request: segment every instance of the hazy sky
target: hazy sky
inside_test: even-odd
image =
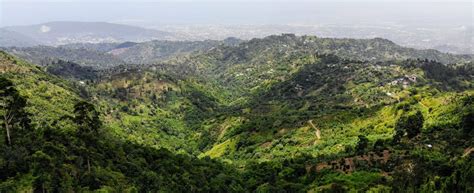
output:
[[[406,0],[400,1],[390,0],[368,1],[353,0],[331,1],[326,0],[300,1],[280,0],[276,1],[260,0],[255,1],[245,0],[225,0],[217,1],[203,0],[187,1],[183,0],[179,1],[124,0],[11,0],[0,0],[0,26],[36,24],[51,21],[102,21],[140,25],[181,24],[325,24],[396,23],[406,25],[450,25],[454,26],[465,25],[473,25],[473,6],[471,1],[452,1],[448,0],[438,1],[421,0],[413,1]]]

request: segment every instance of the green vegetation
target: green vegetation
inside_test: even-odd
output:
[[[298,37],[288,34],[239,42],[209,42],[205,44],[186,42],[165,46],[154,42],[146,44],[127,43],[122,45],[69,45],[62,49],[82,49],[99,53],[112,49],[137,49],[141,46],[163,49],[166,55],[144,56],[132,59],[150,64],[142,65],[117,65],[113,68],[87,67],[80,63],[53,60],[39,67],[5,53],[0,53],[0,115],[9,115],[1,120],[2,128],[0,143],[0,192],[281,192],[474,192],[473,134],[474,88],[472,63],[462,56],[443,54],[430,50],[421,51],[400,47],[383,39],[363,40],[317,38],[309,36]],[[154,60],[167,61],[162,64],[151,64]]]

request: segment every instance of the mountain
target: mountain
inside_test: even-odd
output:
[[[129,42],[118,45],[115,49],[108,51],[108,53],[120,58],[128,63],[154,63],[170,59],[177,56],[188,55],[194,52],[206,51],[221,44],[221,41],[214,41],[210,40],[204,41],[182,41],[178,42],[170,41],[158,41],[154,41],[146,42],[141,43],[133,44]]]
[[[72,43],[94,43],[113,42],[136,41],[147,41],[155,39],[174,39],[171,33],[160,31],[125,25],[102,22],[76,22],[62,21],[60,22],[51,22],[34,25],[22,26],[16,26],[4,27],[3,30],[6,30],[20,34],[44,45],[60,45]],[[0,45],[5,47],[10,45]]]
[[[340,58],[373,62],[408,59],[423,59],[434,60],[446,64],[472,61],[472,55],[459,55],[444,53],[434,50],[419,50],[400,46],[388,40],[379,38],[371,39],[350,39],[322,38],[314,36],[296,36],[292,34],[286,34],[279,36],[269,36],[265,38],[248,40],[242,40],[231,38],[220,41],[209,40],[203,41],[161,41],[157,40],[144,42],[102,43],[95,44],[87,43],[81,43],[69,44],[56,47],[41,46],[22,48],[2,48],[17,56],[25,58],[34,63],[39,63],[50,58],[60,59],[98,68],[107,68],[117,66],[121,64],[149,64],[170,61],[169,63],[177,63],[189,60],[193,63],[198,63],[204,57],[217,63],[225,63],[245,62],[262,63],[266,58],[271,57],[283,58],[291,55],[332,54],[339,56]],[[254,61],[246,61],[252,56]],[[260,58],[255,56],[261,54]]]
[[[127,42],[123,43],[116,42],[118,43],[75,43],[62,45],[58,46],[58,47],[70,49],[83,49],[92,51],[103,52],[107,52],[116,48],[116,47],[120,47],[120,45],[125,44]],[[134,44],[136,43],[132,42],[130,43],[134,43]]]
[[[69,61],[79,64],[83,66],[91,66],[99,69],[102,68],[108,68],[126,63],[123,60],[105,52],[101,52],[93,50],[85,49],[72,49],[65,47],[39,46],[35,46],[33,47],[27,47],[21,48],[15,47],[7,48],[3,48],[5,51],[29,61],[35,64],[42,65],[47,65],[54,61],[58,60]]]
[[[13,46],[20,47],[28,47],[32,46],[39,45],[39,42],[31,38],[20,33],[4,29],[0,29],[0,47],[15,47]]]
[[[195,53],[166,63],[146,66],[129,67],[114,78],[121,78],[120,84],[124,89],[108,87],[126,97],[124,101],[140,101],[139,105],[127,110],[139,114],[154,111],[147,98],[159,98],[159,109],[177,107],[174,123],[182,119],[186,128],[194,131],[184,135],[189,147],[197,148],[192,154],[204,159],[208,157],[230,163],[244,170],[244,180],[250,190],[274,191],[283,190],[287,192],[343,190],[374,191],[404,191],[399,184],[408,184],[415,189],[442,190],[454,175],[460,175],[462,179],[468,179],[472,174],[472,153],[467,153],[473,145],[468,136],[473,135],[467,126],[473,111],[472,105],[473,71],[472,63],[459,56],[432,51],[410,50],[393,44],[385,40],[317,39],[304,43],[307,37],[283,35],[247,41],[231,46],[221,45],[204,52]],[[151,76],[163,73],[180,83],[164,95],[152,95],[160,92],[148,91],[167,78]],[[469,190],[473,185],[464,180],[458,188]],[[438,57],[454,63],[449,65],[434,61]],[[427,182],[444,184],[438,188],[429,186]],[[413,166],[416,173],[406,170],[407,165]],[[172,100],[176,97],[186,97],[189,103],[182,99]],[[439,181],[432,176],[443,176]],[[136,122],[134,131],[140,128]],[[143,143],[154,141],[150,138]],[[429,61],[423,57],[433,57]],[[366,47],[374,47],[373,51]]]
[[[186,192],[403,192],[408,189],[418,192],[472,192],[474,172],[473,163],[474,67],[467,56],[446,54],[431,50],[417,50],[405,48],[382,39],[363,40],[323,38],[286,34],[245,41],[212,42],[210,48],[187,42],[168,43],[161,47],[156,42],[89,45],[76,44],[69,48],[71,54],[77,50],[102,53],[117,49],[144,50],[158,48],[135,59],[160,58],[160,51],[169,47],[170,53],[180,53],[157,63],[111,65],[104,68],[91,68],[69,61],[53,61],[37,67],[2,51],[0,57],[0,93],[7,101],[15,101],[17,118],[8,125],[12,132],[10,138],[6,130],[0,133],[0,192],[16,192],[24,190],[68,192],[95,191]],[[10,108],[1,108],[2,113]]]
[[[70,61],[85,66],[91,66],[100,69],[113,67],[124,64],[145,64],[156,63],[172,59],[180,56],[189,55],[194,52],[200,52],[205,51],[222,44],[227,45],[235,44],[236,40],[228,42],[222,41],[161,41],[155,40],[141,43],[132,42],[114,43],[100,43],[96,44],[88,43],[80,43],[68,44],[54,47],[50,46],[16,47],[0,48],[10,53],[34,63],[41,65],[45,65],[52,60],[58,60]]]
[[[282,24],[257,24],[253,25],[243,24],[213,24],[191,25],[171,25],[163,26],[163,30],[175,33],[182,39],[189,40],[202,40],[206,39],[219,40],[224,39],[231,36],[246,40],[254,38],[263,38],[270,35],[284,33],[293,33],[299,35],[310,35],[324,37],[339,38],[368,39],[378,37],[391,40],[399,45],[420,49],[436,49],[445,52],[457,54],[474,54],[472,47],[473,34],[472,33],[472,25],[451,25],[442,27],[438,25],[418,25],[401,25],[393,23],[373,23],[363,24],[359,23],[329,24],[319,23],[318,25],[312,24],[292,24],[288,25]]]
[[[465,63],[472,64],[472,58],[467,55],[456,55],[443,53],[433,50],[417,50],[399,46],[387,40],[381,39],[346,39],[320,38],[313,36],[295,36],[291,34],[277,36],[270,36],[265,38],[246,41],[242,42],[236,46],[229,46],[221,45],[204,52],[182,58],[178,61],[168,61],[172,64],[179,63],[189,71],[197,71],[193,73],[201,74],[207,79],[216,80],[221,85],[225,85],[230,92],[228,97],[235,101],[238,97],[251,91],[256,92],[277,82],[286,79],[299,70],[307,64],[313,62],[317,62],[319,57],[327,55],[324,60],[337,62],[348,61],[355,61],[358,63],[369,63],[373,64],[382,63],[401,63],[403,60],[416,59],[439,61],[445,64],[454,63]],[[261,85],[263,81],[267,85]]]

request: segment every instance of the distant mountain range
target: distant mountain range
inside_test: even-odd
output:
[[[183,25],[145,26],[141,27],[103,22],[85,22],[61,21],[23,26],[12,26],[0,28],[0,47],[29,47],[39,45],[54,46],[79,43],[108,43],[141,42],[154,40],[191,41],[214,40],[223,40],[229,37],[235,37],[239,39],[248,40],[255,38],[262,38],[271,35],[286,33],[293,33],[297,35],[314,35],[320,37],[365,39],[381,38],[388,39],[403,46],[420,49],[434,49],[455,54],[472,54],[472,26],[464,26],[453,28],[429,28],[389,25],[346,25],[342,26],[336,25]]]
[[[21,47],[25,47],[39,45],[39,42],[38,42],[32,38],[17,32],[11,31],[6,29],[0,28],[0,46],[5,47],[10,47],[14,46]]]
[[[220,41],[213,40],[199,41],[176,41],[156,40],[143,42],[105,43],[78,43],[55,46],[45,46],[41,45],[28,47],[14,47],[0,48],[0,50],[4,50],[10,53],[36,64],[44,66],[58,60],[70,61],[83,66],[90,66],[98,68],[109,68],[124,64],[151,64],[173,59],[179,56],[184,56],[196,52],[203,52],[221,45],[232,46],[239,44],[242,40],[230,38]]]
[[[10,46],[24,47],[38,45],[48,45],[53,46],[74,43],[102,43],[119,42],[132,41],[139,42],[153,40],[176,40],[172,33],[157,30],[119,24],[115,24],[103,22],[78,22],[63,21],[59,22],[51,22],[34,25],[20,26],[13,26],[0,28],[0,47],[12,47]]]
[[[61,60],[73,62],[83,66],[87,66],[101,69],[114,67],[125,64],[153,64],[167,62],[175,63],[186,62],[191,57],[193,61],[201,61],[203,56],[208,56],[213,59],[217,59],[222,64],[240,60],[244,61],[251,56],[260,56],[262,61],[255,61],[263,64],[269,58],[279,57],[286,52],[305,55],[322,54],[334,54],[346,59],[368,61],[387,61],[401,59],[423,59],[434,60],[446,64],[472,61],[472,55],[459,55],[444,53],[433,49],[421,50],[400,46],[386,39],[379,38],[371,39],[354,39],[322,38],[314,36],[296,36],[292,34],[284,34],[280,36],[269,36],[262,39],[242,40],[231,37],[221,41],[212,40],[200,41],[172,41],[158,40],[142,42],[106,43],[93,44],[89,43],[79,43],[55,46],[11,47],[1,49],[36,64],[44,66],[56,60]],[[258,47],[253,50],[248,49]],[[202,57],[197,59],[196,56]]]

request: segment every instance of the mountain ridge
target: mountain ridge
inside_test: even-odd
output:
[[[88,22],[66,21],[60,21],[56,22],[50,22],[32,25],[18,26],[10,26],[1,28],[24,35],[44,45],[52,45],[50,46],[62,45],[72,43],[83,43],[87,42],[94,43],[112,42],[135,41],[147,41],[155,39],[174,39],[173,34],[167,32],[139,27],[105,22]]]
[[[97,44],[83,43],[69,44],[56,47],[41,46],[21,48],[2,48],[35,63],[49,58],[65,60],[94,67],[94,61],[97,68],[106,68],[125,63],[129,64],[178,63],[192,59],[194,63],[199,62],[197,57],[210,59],[214,58],[223,62],[236,62],[232,60],[245,60],[245,57],[253,57],[245,54],[256,54],[260,52],[267,55],[260,57],[263,59],[272,55],[276,57],[280,55],[299,54],[332,54],[344,59],[376,62],[381,61],[412,59],[425,59],[438,61],[445,64],[472,62],[472,55],[459,55],[443,53],[436,50],[419,50],[400,46],[389,40],[380,38],[368,39],[348,39],[322,38],[314,36],[296,36],[291,34],[269,36],[261,39],[243,40],[234,39],[219,41],[210,40],[204,41],[176,41],[156,40],[138,43],[129,43],[124,47],[117,48],[121,43],[101,43]],[[64,51],[78,53],[64,54],[60,54]]]

